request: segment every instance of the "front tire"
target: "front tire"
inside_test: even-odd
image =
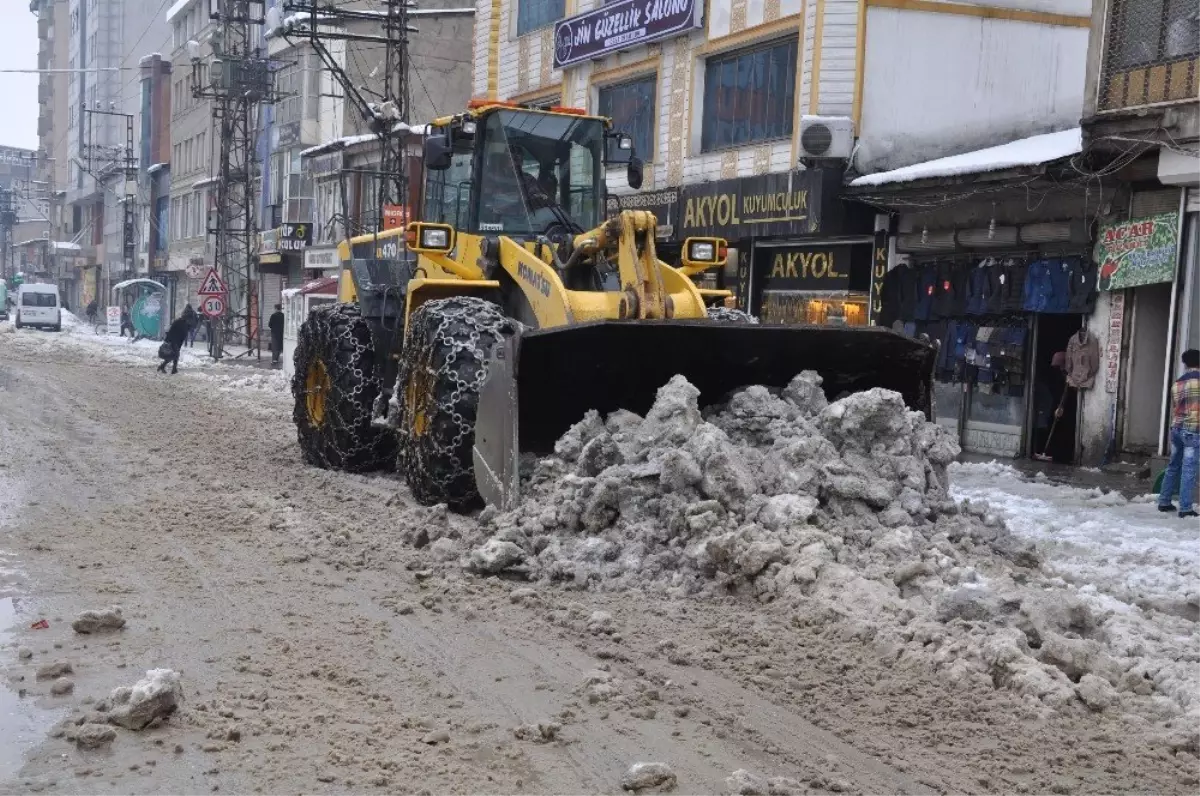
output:
[[[707,308],[707,316],[710,321],[741,324],[759,324],[759,319],[742,310],[719,306]]]
[[[382,388],[381,358],[375,350],[369,326],[354,304],[338,304],[314,309],[301,327],[294,356],[295,372],[291,382],[294,402],[293,418],[301,451],[307,464],[327,469],[361,472],[391,468],[395,460],[395,441],[390,431],[372,425],[371,418],[373,405]]]
[[[457,510],[470,508],[480,500],[474,476],[472,456],[479,392],[486,376],[488,360],[495,345],[515,331],[516,323],[503,315],[496,305],[475,297],[461,296],[430,301],[413,313],[393,398],[397,405],[399,453],[398,464],[416,500],[423,505],[445,503]]]

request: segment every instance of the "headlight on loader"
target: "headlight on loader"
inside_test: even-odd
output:
[[[449,248],[449,235],[447,230],[438,228],[427,228],[422,230],[420,244],[422,248],[435,249],[445,249]]]
[[[727,246],[726,241],[720,238],[689,238],[684,242],[682,262],[685,273],[692,275],[719,265],[723,265],[727,255]]]
[[[406,230],[406,241],[408,248],[419,253],[438,254],[446,254],[454,248],[455,238],[454,229],[450,225],[419,222],[412,222]]]
[[[698,241],[691,244],[690,258],[694,261],[699,262],[714,262],[716,255],[716,248],[714,242]]]

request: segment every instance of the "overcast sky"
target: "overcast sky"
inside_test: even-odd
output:
[[[38,74],[16,74],[0,72],[0,95],[4,100],[4,112],[0,114],[0,145],[37,149],[38,145],[37,129],[38,105],[37,96]],[[0,15],[0,69],[36,69],[38,46],[36,18],[29,12],[27,0],[0,0],[6,8]]]

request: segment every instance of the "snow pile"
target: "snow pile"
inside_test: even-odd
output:
[[[1044,571],[1034,542],[1015,536],[988,503],[951,499],[947,468],[960,450],[942,429],[907,409],[898,394],[876,388],[827,403],[817,374],[805,372],[782,391],[756,386],[736,391],[724,405],[700,412],[697,389],[679,376],[663,387],[645,418],[621,410],[604,419],[592,411],[557,442],[555,454],[529,464],[521,505],[509,512],[483,511],[477,531],[464,533],[464,567],[479,574],[512,573],[534,580],[566,582],[577,588],[661,590],[680,596],[742,594],[795,606],[798,623],[841,623],[889,659],[931,667],[952,679],[1010,688],[1043,705],[1098,711],[1119,706],[1126,695],[1163,695],[1155,710],[1169,717],[1199,703],[1184,682],[1183,660],[1147,662],[1141,649],[1127,647],[1113,615],[1065,588],[1063,581]],[[453,547],[449,539],[437,539],[433,549]]]
[[[532,579],[568,580],[602,588],[633,586],[671,589],[683,594],[748,589],[762,598],[846,589],[876,591],[876,578],[890,578],[889,569],[925,566],[932,573],[946,570],[955,585],[968,575],[948,570],[966,565],[968,552],[985,557],[1005,556],[1023,565],[1037,564],[1031,547],[1018,545],[996,518],[964,513],[949,499],[946,466],[959,453],[956,443],[938,427],[906,408],[898,394],[876,389],[851,395],[827,406],[818,375],[806,371],[781,392],[753,386],[737,392],[706,420],[697,405],[699,391],[680,376],[665,385],[645,419],[622,410],[603,420],[593,411],[561,437],[552,456],[535,463],[521,507],[505,514],[484,513],[482,525],[494,533],[470,555],[468,567],[487,573],[520,566]]]
[[[109,721],[131,730],[142,730],[155,721],[164,720],[175,712],[182,698],[179,673],[169,669],[160,668],[147,671],[146,676],[131,687],[119,687],[113,690],[110,698],[112,706],[108,716]]]
[[[122,614],[121,607],[112,607],[107,609],[95,610],[87,610],[80,613],[72,623],[72,627],[75,632],[83,634],[91,634],[109,630],[118,630],[124,628],[126,621]]]

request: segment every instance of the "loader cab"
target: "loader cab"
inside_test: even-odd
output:
[[[574,111],[544,110],[497,104],[437,122],[425,145],[426,174],[424,220],[449,224],[465,234],[500,235],[520,240],[533,240],[540,236],[572,235],[596,228],[604,221],[605,193],[605,168],[617,157],[630,164],[631,182],[640,182],[640,166],[626,137],[611,133],[608,120]]]

